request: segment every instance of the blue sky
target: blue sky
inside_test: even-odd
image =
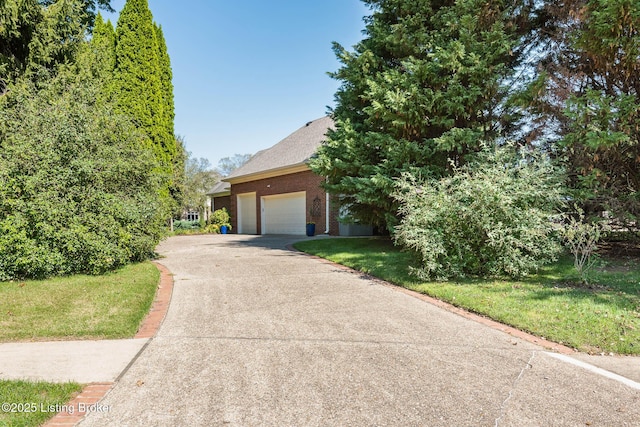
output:
[[[368,8],[359,0],[194,0],[178,2],[167,0],[149,0],[149,6],[156,22],[162,26],[172,64],[175,102],[175,131],[185,138],[186,146],[193,156],[207,158],[214,168],[220,159],[238,154],[253,153],[273,145],[309,121],[324,116],[328,106],[334,106],[333,96],[340,83],[325,74],[340,68],[330,45],[335,41],[349,48],[362,39],[363,17],[369,14]],[[113,15],[100,12],[116,26],[118,14],[124,6],[125,0],[112,0],[111,5],[117,12]]]

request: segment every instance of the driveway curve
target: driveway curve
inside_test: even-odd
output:
[[[170,238],[158,247],[162,262],[174,275],[175,282],[171,306],[161,329],[101,403],[103,411],[88,414],[80,426],[255,426],[636,426],[640,424],[640,390],[553,357],[542,348],[437,307],[362,276],[286,248],[295,238],[287,236],[208,235]]]

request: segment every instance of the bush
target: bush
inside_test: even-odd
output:
[[[215,210],[209,218],[208,223],[211,227],[210,229],[217,233],[219,232],[222,226],[227,226],[228,229],[231,230],[230,220],[230,216],[226,208],[220,208],[222,209]]]
[[[196,221],[178,220],[179,221],[174,221],[173,225],[175,230],[197,230],[201,228],[201,226],[200,221]]]
[[[561,183],[560,174],[547,159],[535,153],[516,155],[512,146],[497,149],[485,149],[473,162],[454,170],[452,175],[438,181],[421,179],[406,173],[399,181],[396,198],[400,203],[401,224],[395,229],[395,241],[417,253],[422,265],[411,270],[423,279],[444,279],[471,275],[488,276],[522,276],[555,259],[560,250],[557,233],[553,230],[552,219],[561,202]]]
[[[219,226],[216,224],[209,224],[204,228],[204,232],[210,234],[219,234],[220,232],[220,226]]]
[[[576,208],[576,216],[569,216],[562,229],[562,235],[565,245],[574,257],[574,267],[580,276],[583,283],[588,285],[588,276],[589,272],[596,264],[598,260],[598,244],[604,231],[608,231],[608,227],[602,222],[588,222],[585,220],[584,213],[580,208]]]
[[[26,277],[41,278],[49,276],[76,273],[100,274],[134,261],[139,261],[152,256],[155,247],[164,234],[168,208],[160,195],[162,178],[157,172],[158,166],[146,136],[140,133],[128,118],[114,113],[109,105],[98,102],[99,86],[88,80],[60,77],[41,83],[39,88],[24,82],[13,86],[10,92],[0,98],[0,280]]]

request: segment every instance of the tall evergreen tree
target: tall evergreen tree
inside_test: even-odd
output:
[[[4,93],[8,85],[26,70],[29,54],[29,46],[37,26],[42,20],[42,9],[35,0],[0,0],[0,94]]]
[[[162,99],[164,116],[163,123],[166,127],[166,133],[173,136],[174,134],[174,119],[175,115],[174,110],[174,100],[173,85],[172,81],[173,77],[170,59],[167,48],[166,43],[161,26],[153,25],[156,32],[156,36],[158,44],[158,53],[160,73]]]
[[[590,214],[599,214],[605,211],[630,228],[640,232],[640,125],[640,3],[633,0],[569,0],[562,2],[547,0],[540,12],[540,24],[542,31],[537,31],[536,48],[541,58],[537,65],[537,78],[525,94],[532,115],[538,119],[541,126],[555,132],[548,136],[554,142],[559,156],[565,159],[573,198],[581,202],[584,210]]]
[[[90,45],[95,55],[95,60],[100,63],[100,68],[104,70],[105,73],[112,74],[115,68],[116,60],[115,54],[116,42],[116,37],[115,30],[110,20],[104,21],[100,13],[98,13],[96,17],[93,33]]]
[[[163,80],[161,68],[160,50],[151,12],[148,7],[148,0],[128,0],[121,13],[117,24],[116,35],[116,61],[114,77],[114,93],[121,112],[131,116],[142,130],[147,134],[166,178],[164,196],[169,197],[169,189],[173,173],[173,164],[176,151],[175,136],[170,133],[163,93]]]
[[[397,203],[392,198],[396,179],[405,171],[436,177],[446,174],[452,164],[462,164],[466,155],[477,150],[482,140],[489,140],[503,133],[498,112],[505,94],[502,83],[511,73],[519,58],[517,48],[517,8],[523,5],[507,1],[471,0],[420,1],[406,0],[363,0],[374,12],[366,21],[365,37],[351,53],[338,44],[334,44],[334,51],[343,66],[331,76],[343,83],[335,95],[336,105],[332,112],[337,128],[328,134],[328,142],[321,147],[312,165],[314,171],[327,177],[326,190],[339,196],[354,218],[388,227],[396,222]]]
[[[111,11],[110,0],[78,0],[73,2],[65,0],[0,0],[0,95],[4,93],[8,85],[25,72],[33,61],[49,67],[61,59],[69,60],[73,55],[73,51],[77,46],[77,41],[84,39],[79,29],[91,29],[96,8],[100,8]],[[75,15],[81,18],[78,22]],[[65,18],[58,21],[58,17]]]

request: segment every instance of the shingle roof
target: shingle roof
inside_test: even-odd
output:
[[[325,139],[325,135],[329,128],[334,128],[334,122],[330,117],[326,116],[310,122],[309,122],[299,129],[270,148],[257,153],[245,164],[231,173],[225,180],[288,167],[306,163]]]
[[[227,182],[220,181],[206,194],[210,195],[228,192],[230,191],[230,184]]]

